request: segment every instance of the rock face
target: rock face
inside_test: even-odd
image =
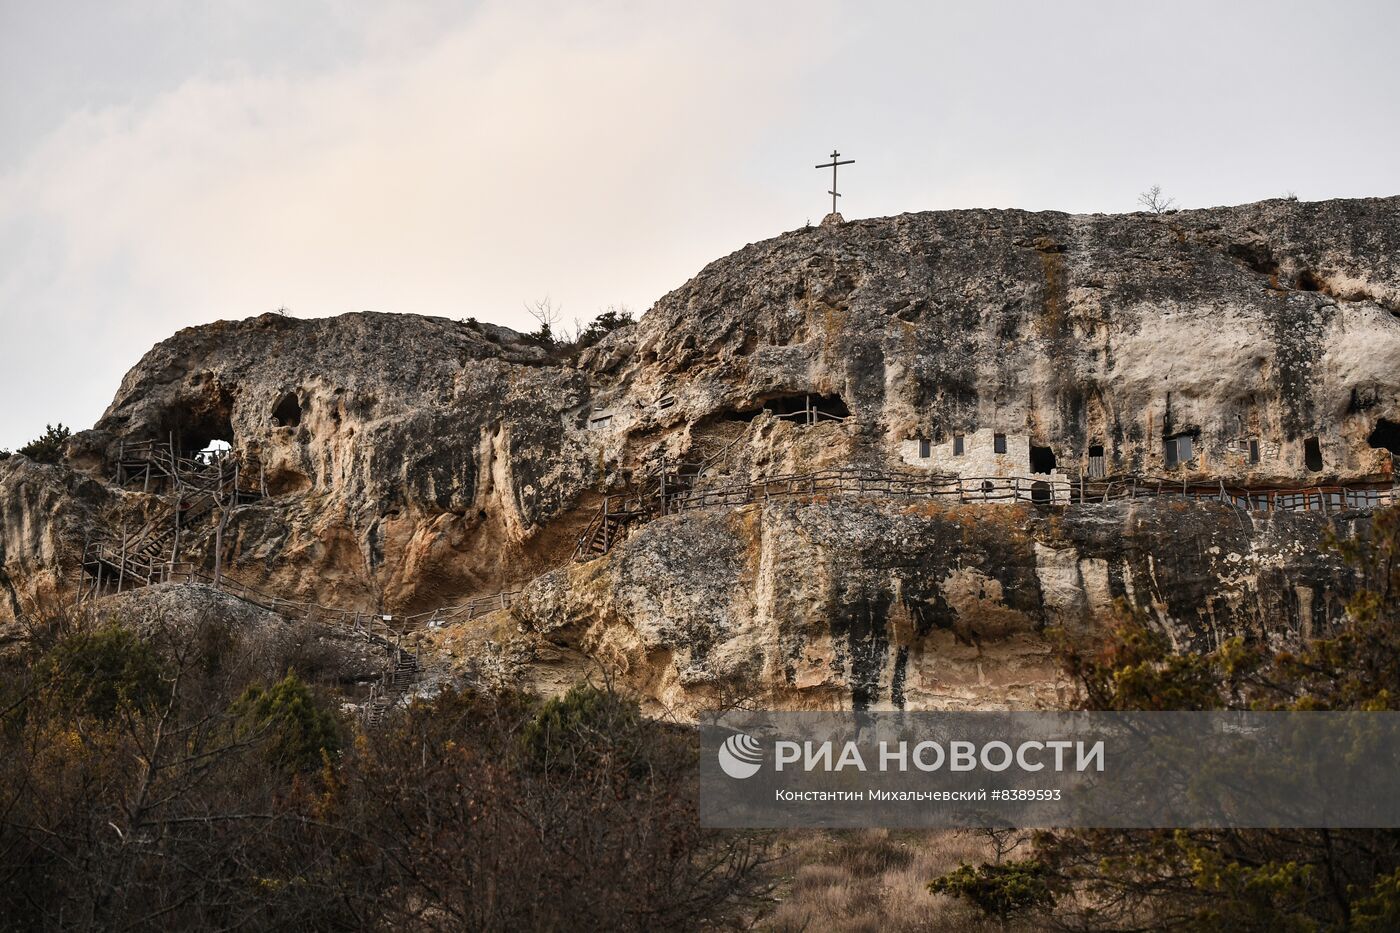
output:
[[[689,712],[746,697],[775,708],[1025,708],[1057,705],[1064,689],[1045,634],[1049,627],[1084,636],[1123,605],[1137,608],[1181,647],[1210,648],[1236,633],[1280,647],[1328,630],[1342,615],[1342,604],[1360,582],[1323,543],[1327,531],[1349,536],[1366,517],[1287,513],[1242,513],[1226,505],[1150,500],[1056,509],[867,501],[779,502],[661,519],[646,526],[604,558],[551,572],[528,586],[514,613],[545,644],[621,671],[667,708]]]
[[[94,523],[101,508],[111,497],[103,484],[66,467],[35,463],[20,454],[0,460],[0,621],[11,621],[36,607],[71,599],[85,530]]]
[[[502,589],[525,589],[510,615],[481,623],[492,638],[464,640],[501,675],[561,682],[593,665],[607,664],[658,702],[686,712],[739,692],[788,706],[1013,705],[1056,700],[1044,628],[1094,625],[1121,599],[1184,641],[1208,642],[1235,631],[1278,640],[1336,623],[1355,581],[1320,548],[1326,528],[1353,534],[1358,517],[1258,513],[1190,501],[1061,505],[1081,478],[1142,473],[1174,483],[1262,487],[1391,482],[1391,454],[1400,448],[1400,198],[1306,203],[1281,201],[1163,215],[1094,216],[965,210],[826,224],[750,245],[710,265],[641,318],[578,354],[551,352],[503,327],[371,312],[310,321],[272,315],[184,330],[152,349],[127,376],[103,419],[71,442],[71,467],[104,478],[125,441],[171,438],[186,451],[227,440],[268,497],[230,511],[218,541],[222,568],[244,583],[329,605],[403,614]],[[859,468],[889,476],[1039,477],[1049,501],[1042,507],[820,496],[684,512],[651,522],[597,561],[569,560],[603,493],[632,489],[679,461],[702,463],[701,484],[723,485],[832,468]],[[11,592],[62,594],[64,527],[34,517],[133,497],[61,468],[2,466],[4,570]],[[215,540],[191,530],[183,554],[211,565]],[[464,662],[461,632],[430,635]]]

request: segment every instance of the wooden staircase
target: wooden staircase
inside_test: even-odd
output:
[[[380,683],[372,687],[369,699],[365,705],[365,720],[372,725],[378,725],[385,719],[389,712],[420,681],[423,668],[417,653],[395,644],[391,649],[393,653],[394,664]]]
[[[169,566],[178,560],[181,536],[221,506],[228,507],[260,499],[259,492],[240,488],[238,460],[231,455],[203,461],[181,458],[159,444],[133,445],[139,456],[124,446],[115,468],[115,479],[119,484],[139,478],[147,490],[155,479],[168,485],[169,493],[133,528],[124,515],[120,529],[100,529],[85,542],[81,565],[92,586],[80,588],[79,597],[159,582],[166,578]]]
[[[589,525],[579,539],[574,555],[576,560],[588,560],[607,553],[613,545],[625,538],[631,526],[645,520],[649,517],[646,513],[638,511],[608,511],[606,507],[591,520]]]
[[[598,511],[578,539],[574,553],[574,561],[588,561],[607,553],[612,547],[625,538],[635,526],[673,511],[672,504],[688,495],[716,458],[699,463],[662,461],[660,468],[637,492],[604,495]],[[732,442],[719,453],[724,454],[733,446]]]

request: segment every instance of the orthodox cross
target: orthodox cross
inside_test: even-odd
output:
[[[832,205],[832,214],[837,213],[837,199],[840,195],[837,191],[837,166],[845,164],[853,164],[855,160],[850,160],[838,161],[840,153],[834,150],[831,156],[832,162],[816,165],[815,168],[820,169],[831,167],[833,175],[832,189],[828,193],[832,195],[833,200]]]

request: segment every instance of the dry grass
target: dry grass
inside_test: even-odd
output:
[[[779,840],[784,854],[776,869],[779,875],[774,907],[756,919],[755,928],[778,933],[833,931],[840,933],[900,933],[954,931],[1003,931],[1018,929],[983,920],[975,910],[951,898],[928,893],[926,885],[933,878],[956,868],[961,860],[976,863],[994,858],[990,849],[980,837],[952,831],[855,830],[851,831],[791,830]]]

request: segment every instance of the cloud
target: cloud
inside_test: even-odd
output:
[[[1241,202],[1295,189],[1304,199],[1394,193],[1396,126],[1375,116],[1390,111],[1399,70],[1387,44],[1400,26],[1400,6],[1381,0],[1335,5],[1183,2],[1167,11],[1099,0],[1055,4],[856,3],[851,0],[678,3],[603,0],[597,3],[334,0],[103,4],[58,0],[0,9],[0,143],[0,447],[21,444],[53,419],[90,425],[126,370],[150,345],[181,326],[279,308],[310,317],[363,309],[466,316],[529,327],[521,302],[548,296],[582,319],[618,301],[640,311],[716,257],[824,214],[826,178],[810,168],[835,146],[858,163],[841,179],[848,218],[944,207],[1134,210],[1136,193],[1157,182],[1186,206]],[[1336,126],[1367,126],[1362,144],[1325,131]],[[1306,69],[1282,52],[1308,36]],[[1337,22],[1365,24],[1340,37]]]
[[[466,316],[525,325],[522,301],[550,294],[569,316],[587,317],[618,301],[640,310],[733,244],[735,203],[768,236],[775,206],[764,190],[738,184],[736,167],[768,142],[768,115],[779,112],[823,47],[822,20],[809,10],[792,23],[780,6],[755,12],[743,4],[667,8],[621,3],[599,5],[491,3],[456,27],[408,50],[391,23],[371,20],[365,46],[386,50],[315,74],[255,73],[194,78],[145,102],[76,113],[0,180],[0,245],[14,248],[0,276],[0,303],[7,331],[25,321],[23,347],[9,340],[2,356],[6,383],[47,376],[31,364],[35,349],[89,357],[49,398],[110,397],[118,373],[149,345],[179,326],[222,317],[244,317],[283,305],[307,317],[369,309]],[[9,444],[21,440],[7,411],[0,435]],[[25,414],[30,434],[46,414]]]

